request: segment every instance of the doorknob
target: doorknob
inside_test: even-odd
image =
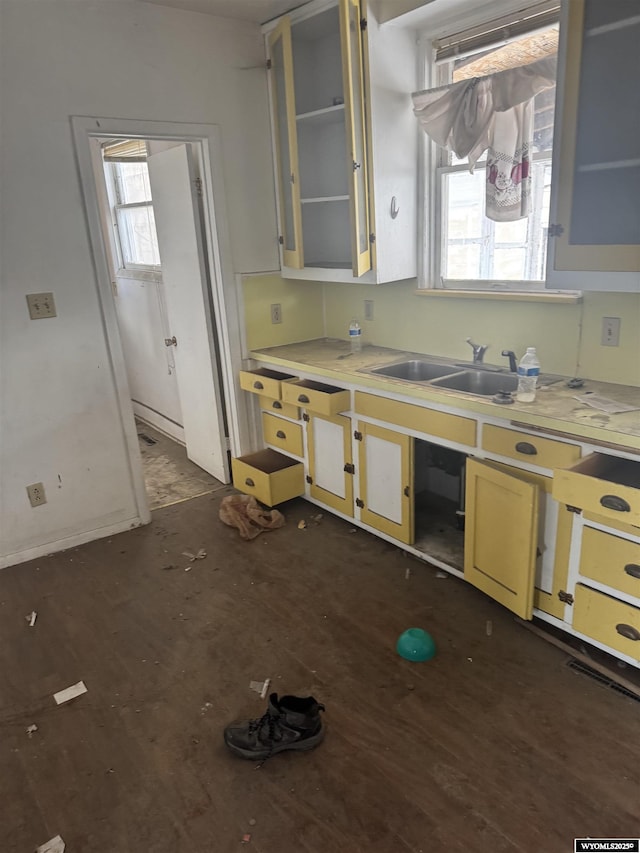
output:
[[[170,338],[165,338],[164,341],[166,347],[175,346],[177,347],[177,340],[175,336],[174,336]]]

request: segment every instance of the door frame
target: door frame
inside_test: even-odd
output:
[[[223,174],[221,128],[217,125],[87,116],[71,116],[71,126],[94,266],[98,296],[118,406],[123,438],[128,454],[132,487],[141,523],[147,523],[150,519],[137,435],[125,366],[125,358],[119,331],[106,245],[101,220],[98,194],[93,163],[91,140],[96,137],[136,138],[193,143],[199,164],[202,183],[202,204],[206,242],[205,255],[210,283],[210,326],[214,335],[211,345],[216,347],[219,355],[224,408],[232,456],[240,455],[242,447],[251,444],[250,411],[239,403],[235,379],[241,366],[242,348],[238,295],[233,272],[230,237],[228,232]]]

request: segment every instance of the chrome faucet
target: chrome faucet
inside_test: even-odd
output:
[[[489,345],[479,345],[474,343],[471,338],[467,338],[466,341],[472,348],[473,352],[473,363],[482,363],[484,355]]]

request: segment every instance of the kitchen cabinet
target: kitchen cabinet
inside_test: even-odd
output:
[[[310,497],[329,507],[349,516],[353,516],[353,481],[354,469],[352,456],[351,429],[351,418],[342,415],[328,416],[306,413],[308,480]]]
[[[637,127],[640,110],[640,90],[637,85],[637,44],[640,37],[640,18],[635,0],[620,0],[614,3],[604,3],[599,0],[570,0],[564,4],[564,15],[561,21],[561,57],[558,92],[552,205],[548,278],[550,286],[563,286],[559,271],[576,270],[628,273],[624,276],[599,276],[594,284],[574,279],[574,286],[588,286],[593,289],[640,290],[640,151],[640,138]]]
[[[361,521],[403,543],[412,544],[414,540],[414,495],[413,438],[373,424],[359,422],[355,435],[359,445],[358,459],[359,467],[359,496],[355,504],[359,507]]]
[[[265,27],[267,47],[282,274],[287,277],[332,281],[359,281],[371,283],[410,278],[416,276],[417,214],[417,127],[411,110],[410,93],[415,87],[416,63],[416,38],[400,28],[381,28],[363,0],[314,0]]]
[[[268,506],[273,506],[304,494],[304,464],[271,449],[265,449],[249,455],[232,459],[233,484],[239,491],[252,496]]]

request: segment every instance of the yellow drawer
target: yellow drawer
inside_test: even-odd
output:
[[[640,461],[624,459],[600,453],[592,453],[567,470],[559,470],[554,473],[553,496],[559,501],[584,510],[597,513],[599,516],[632,525],[640,525]]]
[[[560,441],[526,434],[511,429],[486,424],[482,432],[482,447],[485,451],[549,469],[568,467],[577,461],[581,454],[580,447]]]
[[[240,386],[244,390],[266,396],[279,401],[282,397],[281,384],[298,378],[293,375],[273,370],[269,368],[257,368],[249,371],[240,371]]]
[[[600,642],[609,647],[640,661],[640,609],[580,584],[576,586],[572,627],[577,631]]]
[[[262,417],[263,431],[265,443],[272,445],[300,457],[304,456],[303,445],[303,434],[301,425],[292,423],[269,413],[262,412]]]
[[[314,380],[299,380],[282,385],[282,398],[285,402],[295,405],[299,405],[313,412],[326,415],[333,415],[350,410],[350,392],[341,388],[322,383]]]
[[[357,414],[370,417],[415,431],[447,439],[472,447],[476,446],[476,421],[469,418],[436,411],[411,404],[397,401],[363,392],[356,391],[354,408]]]
[[[620,591],[640,598],[640,543],[635,543],[596,529],[583,527],[580,562],[580,574]]]
[[[272,411],[285,417],[296,420],[300,420],[300,409],[296,406],[281,401],[281,400],[260,396],[260,408],[264,410]]]
[[[266,449],[256,453],[232,459],[233,485],[240,491],[251,495],[268,506],[273,506],[303,494],[305,489],[303,464],[283,455],[272,449]]]

